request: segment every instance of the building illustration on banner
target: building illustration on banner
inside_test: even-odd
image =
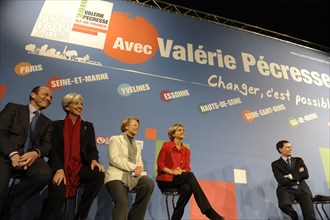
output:
[[[75,50],[67,50],[67,44],[65,47],[63,51],[58,51],[57,49],[53,48],[49,48],[47,44],[44,45],[39,48],[34,44],[29,44],[25,46],[25,50],[30,54],[42,56],[45,56],[58,59],[62,59],[75,62],[84,63],[93,65],[102,66],[102,63],[97,61],[90,60],[90,55],[87,54],[82,57],[78,56],[78,52]]]

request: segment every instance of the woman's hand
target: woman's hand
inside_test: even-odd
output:
[[[138,176],[142,175],[141,174],[144,170],[145,169],[141,166],[137,166],[134,171],[134,176],[138,177]]]
[[[59,186],[63,179],[64,182],[64,185],[66,185],[66,179],[65,174],[63,169],[58,169],[60,170],[57,170],[53,178],[52,183],[55,185]]]
[[[95,160],[92,160],[91,165],[91,170],[94,170],[95,167],[97,167],[99,171],[104,172],[105,172],[105,168],[102,166],[104,165],[102,165]]]
[[[174,170],[173,171],[173,175],[180,175],[185,171],[183,170],[179,167],[178,167]]]

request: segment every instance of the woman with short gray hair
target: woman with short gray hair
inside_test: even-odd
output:
[[[105,168],[97,161],[99,157],[96,142],[95,133],[93,124],[82,119],[81,115],[83,108],[83,99],[80,94],[70,93],[63,97],[61,104],[63,109],[67,113],[64,120],[54,121],[53,125],[54,129],[53,138],[53,149],[50,155],[49,163],[54,174],[52,182],[48,186],[48,196],[44,201],[40,217],[39,219],[46,219],[51,220],[56,218],[62,207],[66,199],[74,198],[78,187],[83,185],[84,188],[81,201],[78,206],[78,210],[75,215],[75,219],[86,219],[88,215],[91,206],[99,191],[103,184]]]
[[[144,220],[145,215],[150,198],[154,188],[154,181],[146,175],[142,159],[141,148],[137,146],[134,137],[138,133],[140,122],[138,118],[130,116],[126,118],[122,121],[120,129],[121,129],[122,133],[121,135],[115,135],[110,138],[108,156],[109,160],[108,167],[105,174],[105,186],[111,196],[114,203],[114,208],[112,212],[112,219],[117,220]],[[136,192],[135,200],[129,211],[128,196],[128,192]]]

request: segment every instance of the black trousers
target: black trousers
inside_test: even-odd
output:
[[[128,201],[128,189],[121,181],[117,180],[110,181],[105,184],[105,186],[111,196],[114,203],[114,207],[112,213],[112,220],[144,220],[145,215],[150,198],[154,189],[154,181],[147,176],[142,176],[139,180],[137,186],[133,189],[136,193],[135,200],[130,210],[128,210],[129,206]]]
[[[40,192],[48,183],[52,177],[52,173],[50,168],[44,159],[42,158],[37,159],[27,170],[18,170],[12,167],[12,163],[9,158],[5,158],[0,154],[0,192],[0,207],[1,211],[0,216],[4,216],[4,211],[7,217],[12,217],[24,203],[27,200],[32,196]],[[15,187],[15,189],[6,202],[6,204],[4,204],[8,194],[8,185],[11,177],[16,174],[19,175],[20,181]]]
[[[90,208],[100,189],[103,185],[104,181],[104,173],[99,171],[97,167],[93,170],[89,169],[91,167],[84,164],[78,174],[80,179],[79,180],[79,184],[84,184],[83,193],[80,201],[78,207],[77,215],[82,219],[87,218]],[[56,218],[66,200],[65,193],[66,195],[66,188],[62,180],[60,186],[54,185],[50,182],[48,186],[48,197],[44,200],[42,208],[39,219],[42,220],[48,219],[47,220],[57,219]]]
[[[208,200],[198,182],[193,172],[185,172],[180,175],[174,176],[173,182],[159,181],[157,183],[160,190],[171,188],[177,188],[180,195],[175,208],[172,216],[172,220],[181,219],[184,213],[184,209],[186,205],[189,201],[192,194],[194,195],[197,204],[203,214],[207,214],[205,213],[212,208]]]
[[[303,215],[304,220],[315,220],[315,214],[313,202],[312,197],[302,189],[298,188],[299,189],[288,189],[284,194],[282,191],[281,195],[277,195],[278,197],[279,208],[285,213],[290,216],[293,220],[298,220],[298,215],[297,213],[292,206],[292,202],[293,203],[295,199],[300,205]]]

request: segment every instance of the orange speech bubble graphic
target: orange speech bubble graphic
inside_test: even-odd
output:
[[[27,62],[22,62],[18,63],[15,67],[15,72],[16,74],[21,76],[25,76],[31,73],[31,64]]]
[[[250,117],[250,114],[253,112],[250,110],[245,110],[242,112],[242,116],[245,121],[249,122],[249,123],[254,121],[254,117]]]
[[[103,51],[109,56],[119,61],[129,64],[137,64],[145,62],[151,59],[156,53],[158,49],[158,43],[157,41],[158,35],[157,31],[152,24],[151,24],[144,18],[139,16],[133,17],[128,13],[114,12],[111,17],[111,23],[110,23]]]

